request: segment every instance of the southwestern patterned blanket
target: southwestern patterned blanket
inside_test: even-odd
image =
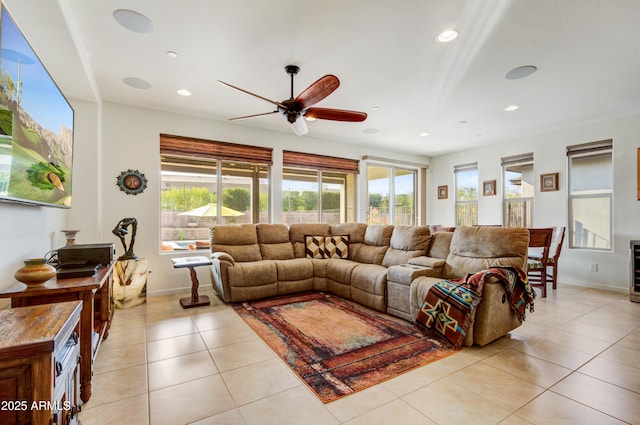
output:
[[[421,306],[416,322],[424,328],[430,336],[441,336],[455,347],[461,346],[465,338],[471,322],[471,314],[482,299],[484,286],[488,278],[493,277],[504,285],[512,309],[517,315],[521,322],[525,320],[526,309],[533,313],[535,294],[529,285],[526,273],[521,268],[508,266],[510,267],[495,267],[472,274],[457,280],[444,280],[437,283],[429,290]]]

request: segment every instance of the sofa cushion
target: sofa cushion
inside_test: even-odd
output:
[[[425,256],[431,237],[429,229],[423,226],[403,226],[399,225],[394,227],[390,241],[390,246],[383,257],[382,266],[389,267],[394,265],[405,264],[412,258],[420,256]]]
[[[349,246],[348,259],[354,260],[357,252],[363,243],[366,230],[368,225],[364,223],[339,223],[330,225],[330,235],[349,235]]]
[[[529,235],[527,229],[511,227],[507,228],[472,226],[457,227],[451,241],[450,252],[447,257],[443,272],[443,278],[460,278],[472,273],[495,266],[516,266],[526,271],[527,254]]]
[[[390,241],[394,226],[392,225],[367,225],[363,243],[359,248],[355,255],[354,260],[359,263],[370,264],[376,264],[381,265],[385,254],[389,246]]]
[[[348,259],[349,243],[349,235],[332,235],[330,236],[326,236],[324,240],[324,246],[325,258],[329,258]]]
[[[294,223],[289,226],[289,239],[293,246],[294,252],[296,258],[305,258],[305,235],[322,235],[324,236],[329,235],[329,224],[325,223]]]
[[[249,262],[263,260],[258,242],[256,227],[254,224],[229,224],[227,225],[215,225],[210,229],[211,245],[211,252],[224,252],[228,254],[237,262]]]
[[[289,240],[289,231],[286,225],[282,224],[271,224],[261,223],[256,225],[257,235],[259,245],[262,257],[265,260],[283,260],[295,258],[292,244]]]
[[[314,270],[312,260],[304,258],[298,258],[300,259],[284,260],[275,260],[274,262],[276,266],[277,274],[277,278],[279,282],[288,281],[298,281],[313,278],[313,274]]]
[[[446,259],[450,251],[450,246],[453,232],[440,232],[432,234],[430,243],[427,255],[434,258]]]
[[[325,236],[321,235],[305,235],[305,257],[309,259],[320,259],[325,258]]]

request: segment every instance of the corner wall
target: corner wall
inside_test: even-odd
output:
[[[629,240],[640,239],[640,203],[636,194],[637,150],[640,145],[640,114],[592,123],[486,147],[430,158],[428,193],[428,210],[429,224],[455,225],[455,182],[453,172],[454,165],[478,161],[479,182],[496,179],[498,196],[485,197],[479,194],[479,224],[494,224],[502,222],[501,204],[503,187],[500,161],[502,157],[530,152],[534,152],[534,169],[536,188],[534,202],[533,227],[568,226],[566,155],[566,146],[613,138],[614,192],[613,220],[614,224],[613,252],[601,252],[567,249],[566,238],[559,262],[559,280],[566,283],[626,291],[629,287]],[[539,174],[559,172],[559,192],[539,192]],[[438,185],[449,185],[449,199],[437,200]],[[598,272],[589,272],[589,264],[598,264]]]

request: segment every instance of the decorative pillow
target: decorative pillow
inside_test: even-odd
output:
[[[325,237],[323,236],[305,235],[305,257],[307,258],[318,259],[325,258]]]
[[[324,242],[325,258],[335,258],[348,259],[349,235],[333,235],[331,236],[326,236]]]

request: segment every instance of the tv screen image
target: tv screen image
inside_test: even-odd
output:
[[[6,9],[2,4],[0,23],[0,200],[69,208],[71,204],[73,145],[73,129],[74,111],[49,74]]]

